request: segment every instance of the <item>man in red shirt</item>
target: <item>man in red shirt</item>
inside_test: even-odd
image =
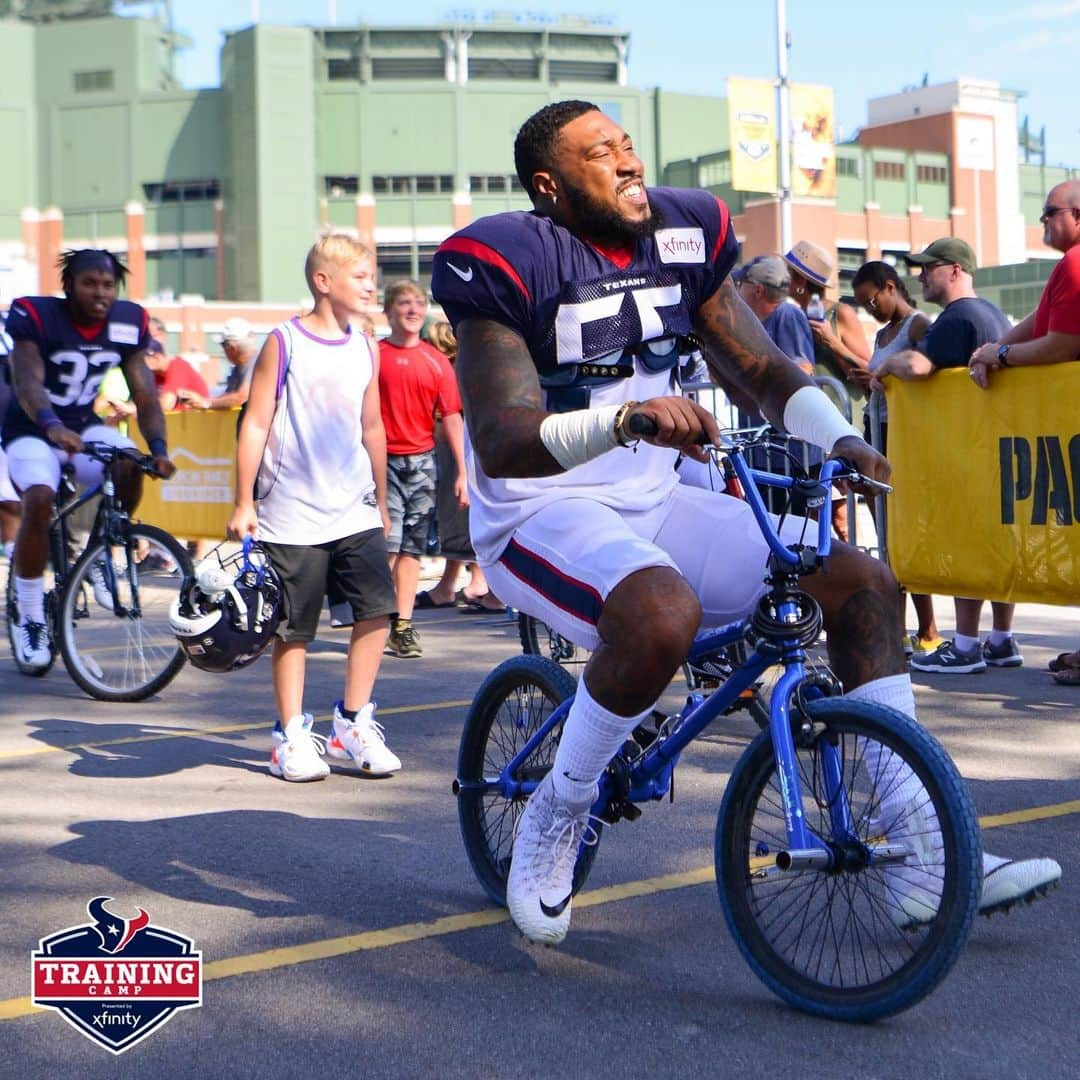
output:
[[[153,338],[147,349],[146,364],[153,374],[162,411],[183,410],[193,407],[189,400],[182,400],[182,392],[186,391],[205,397],[209,396],[209,390],[205,382],[195,369],[179,355],[168,358],[161,343]]]
[[[1004,367],[1049,364],[1080,359],[1080,180],[1070,180],[1057,185],[1049,192],[1040,220],[1044,227],[1044,244],[1063,252],[1063,258],[1051,273],[1036,309],[996,342],[984,345],[974,351],[969,362],[969,371],[978,385],[987,388],[991,371]]]
[[[1063,257],[1051,273],[1036,309],[1004,335],[1000,340],[976,349],[969,360],[969,372],[978,386],[988,388],[990,372],[1007,367],[1052,364],[1080,359],[1080,180],[1069,180],[1050,189],[1040,219],[1044,229],[1044,243],[1063,253]],[[1050,664],[1056,681],[1069,685],[1080,685],[1080,649],[1060,656]]]
[[[379,387],[382,413],[387,439],[387,498],[391,527],[387,541],[396,593],[397,608],[385,650],[387,654],[407,658],[421,657],[422,649],[411,621],[420,571],[420,557],[427,553],[428,536],[435,512],[436,473],[435,456],[435,420],[438,413],[459,470],[454,493],[464,505],[466,492],[462,406],[453,370],[444,354],[419,339],[428,307],[426,294],[411,280],[399,280],[386,286],[384,308],[390,327],[390,336],[380,343]]]

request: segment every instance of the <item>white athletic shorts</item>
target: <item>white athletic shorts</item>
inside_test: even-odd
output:
[[[680,483],[661,506],[645,512],[623,512],[587,499],[568,499],[544,507],[518,528],[497,563],[482,565],[491,589],[504,603],[537,617],[573,643],[593,650],[599,643],[596,625],[607,596],[618,583],[636,571],[661,565],[676,569],[702,601],[702,628],[719,626],[750,614],[763,592],[769,549],[747,503],[731,496]],[[787,517],[780,530],[785,543],[816,543],[817,523],[800,517]]]
[[[0,447],[0,502],[19,502],[19,497],[12,484],[9,475],[7,461],[7,457],[3,449]]]
[[[80,486],[92,486],[102,479],[102,467],[99,462],[82,454],[70,455],[42,439],[34,436],[25,436],[14,439],[6,448],[8,467],[11,481],[20,492],[34,485],[45,485],[55,492],[59,486],[62,464],[71,461],[75,468],[75,479]],[[115,429],[102,424],[92,424],[79,433],[84,442],[99,442],[120,447],[134,447],[134,443]]]

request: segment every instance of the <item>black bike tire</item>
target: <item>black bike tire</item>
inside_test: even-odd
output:
[[[480,686],[468,711],[460,743],[457,777],[465,785],[496,775],[556,706],[575,692],[576,682],[564,668],[546,657],[523,655],[510,658],[494,669]],[[460,829],[468,859],[483,889],[496,904],[506,905],[506,884],[514,827],[527,799],[506,800],[496,793],[483,793],[464,786],[457,798]],[[501,730],[495,738],[492,734],[501,709],[510,697],[532,689],[540,692],[547,707],[541,716],[520,731]],[[590,823],[598,836],[596,844],[583,844],[574,870],[573,894],[583,886],[595,858],[602,827],[598,821]],[[558,739],[550,738],[536,748],[539,760],[534,777],[539,780],[549,769]]]
[[[53,668],[58,652],[55,640],[55,626],[50,610],[53,605],[53,591],[49,590],[45,596],[46,625],[49,633],[50,659],[46,665],[36,667],[24,664],[20,661],[14,635],[18,617],[18,606],[14,586],[14,566],[9,565],[5,595],[5,615],[9,645],[11,649],[13,662],[22,674],[32,677],[43,677]]]
[[[141,701],[159,692],[175,678],[187,660],[178,643],[167,664],[150,680],[140,686],[122,690],[110,689],[87,677],[84,673],[77,659],[77,649],[73,637],[72,609],[91,563],[104,555],[107,545],[98,540],[89,544],[77,561],[65,584],[58,608],[56,623],[56,635],[65,665],[73,681],[88,695],[98,700],[120,703]],[[169,533],[152,525],[137,523],[129,525],[131,547],[135,547],[140,537],[159,545],[176,561],[178,567],[177,590],[183,577],[192,574],[192,562],[185,547]]]
[[[752,847],[749,827],[759,798],[776,772],[770,733],[762,732],[735,765],[719,812],[715,844],[717,884],[725,919],[743,957],[758,977],[784,1001],[810,1014],[840,1021],[869,1022],[898,1013],[924,998],[948,974],[966,942],[977,907],[981,886],[981,850],[977,818],[963,781],[946,752],[930,734],[899,712],[869,703],[829,697],[809,704],[806,712],[815,725],[825,725],[818,738],[844,736],[875,738],[903,756],[928,792],[938,815],[943,841],[944,885],[936,916],[928,923],[922,943],[911,949],[911,957],[888,976],[864,986],[842,987],[824,985],[794,968],[768,941],[755,915],[750,897],[753,887],[748,858]],[[828,913],[839,897],[834,889]]]

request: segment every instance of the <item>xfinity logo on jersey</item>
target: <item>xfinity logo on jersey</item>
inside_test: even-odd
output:
[[[666,264],[677,263],[705,264],[705,240],[702,228],[668,228],[658,230],[655,235],[658,252],[661,262]]]
[[[151,924],[149,914],[139,907],[135,918],[125,919],[105,908],[111,897],[96,897],[86,906],[93,923],[70,927],[40,940],[38,951],[32,953],[32,1004],[54,1009],[81,1034],[118,1056],[167,1022],[179,1010],[202,1006],[202,954],[194,949],[193,939]]]
[[[140,337],[139,328],[131,324],[117,323],[110,322],[108,326],[108,337],[111,342],[122,344],[137,345]]]

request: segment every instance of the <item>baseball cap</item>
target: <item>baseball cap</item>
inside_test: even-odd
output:
[[[923,252],[904,256],[906,262],[921,266],[936,262],[955,263],[968,274],[974,274],[977,268],[977,261],[973,250],[964,240],[954,237],[947,237],[935,240],[925,248]]]
[[[812,283],[826,289],[835,268],[835,262],[826,250],[813,242],[802,240],[793,245],[784,258],[789,267]]]
[[[241,342],[247,340],[251,335],[251,327],[248,321],[241,317],[232,317],[225,322],[218,338],[219,343],[234,342]]]
[[[732,276],[736,282],[748,281],[754,283],[781,288],[786,287],[790,281],[787,266],[783,259],[776,255],[759,255],[754,258],[735,271]]]

